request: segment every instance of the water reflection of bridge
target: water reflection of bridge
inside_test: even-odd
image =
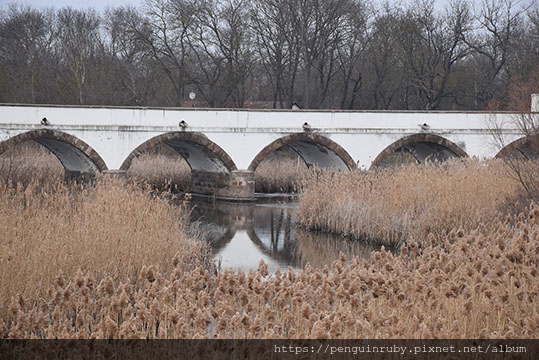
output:
[[[192,205],[192,218],[195,227],[204,233],[204,237],[211,245],[216,255],[224,257],[223,261],[224,266],[250,268],[255,267],[261,258],[272,268],[278,267],[285,268],[289,266],[296,268],[302,267],[307,263],[319,268],[332,263],[342,252],[349,257],[356,256],[367,258],[376,247],[372,245],[328,234],[307,231],[294,227],[294,220],[295,204],[285,202],[270,204],[260,204],[213,203],[195,202]],[[251,265],[245,266],[246,262]]]

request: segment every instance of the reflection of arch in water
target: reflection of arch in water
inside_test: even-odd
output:
[[[65,179],[76,178],[87,174],[92,176],[101,171],[107,170],[107,166],[99,154],[87,144],[81,140],[69,134],[60,131],[49,129],[41,129],[22,133],[0,143],[0,154],[8,150],[25,141],[34,141],[42,145],[58,158],[65,170]]]
[[[279,138],[268,145],[258,153],[249,166],[249,170],[254,171],[263,160],[267,158],[274,152],[285,147],[291,148],[302,158],[309,167],[316,166],[320,168],[329,169],[333,168],[347,170],[356,169],[356,164],[346,150],[330,139],[324,136],[316,134],[296,133]]]
[[[266,255],[271,258],[280,263],[285,263],[295,267],[298,264],[296,239],[293,227],[293,218],[291,209],[282,207],[266,206],[255,206],[253,214],[252,226],[247,229],[247,233],[252,242]]]
[[[524,159],[528,160],[535,159],[539,159],[539,134],[534,134],[536,135],[522,137],[510,143],[500,150],[495,157],[498,158],[508,158],[508,157]]]
[[[371,166],[383,166],[392,164],[385,164],[388,159],[394,154],[399,153],[405,153],[410,154],[414,158],[416,162],[422,164],[426,161],[431,160],[444,161],[450,158],[463,157],[468,157],[465,151],[457,145],[449,140],[440,136],[433,134],[422,133],[410,135],[400,139],[387,147],[376,157]]]
[[[200,224],[197,228],[206,234],[206,238],[216,254],[227,245],[234,237],[238,229],[242,229],[248,227],[252,227],[252,215],[254,204],[233,203],[221,202],[195,201],[191,200],[191,214],[190,218],[192,222]]]
[[[272,249],[268,249],[267,247],[255,231],[253,227],[249,229],[247,229],[247,233],[251,241],[266,255],[274,260],[279,263],[285,263],[291,266],[298,266],[297,250],[296,241],[290,242],[280,250],[274,251]]]
[[[206,223],[200,223],[204,225],[198,225],[196,231],[201,231],[204,236],[204,240],[209,243],[214,253],[218,253],[222,249],[234,238],[236,232],[235,229],[230,228],[226,228],[219,226],[206,226],[212,224]]]

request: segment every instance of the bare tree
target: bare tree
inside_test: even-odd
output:
[[[4,82],[9,83],[4,86],[4,91],[9,91],[13,100],[21,102],[43,102],[48,93],[45,89],[47,88],[47,83],[50,79],[45,68],[55,62],[50,60],[53,56],[54,31],[51,26],[54,15],[51,10],[40,11],[27,7],[11,4],[8,8],[6,14],[0,18],[0,59],[5,68],[3,72]]]
[[[367,92],[373,100],[372,106],[376,109],[390,109],[398,97],[405,87],[404,81],[405,77],[405,68],[403,58],[399,44],[399,21],[402,15],[399,8],[395,9],[387,3],[376,15],[371,27],[371,40],[367,49],[365,59],[368,71],[366,73],[366,79],[368,86]]]
[[[94,10],[76,10],[69,7],[59,10],[57,17],[57,21],[59,48],[62,53],[63,66],[68,70],[71,76],[68,82],[68,86],[73,85],[77,103],[80,104],[85,104],[85,92],[91,70],[92,63],[95,59],[96,54],[100,40],[99,25],[100,27],[100,18]]]
[[[517,9],[514,3],[510,0],[485,0],[476,18],[478,25],[474,34],[466,39],[466,43],[474,50],[473,55],[475,61],[474,82],[474,95],[476,99],[477,107],[481,108],[487,105],[489,101],[495,97],[500,97],[506,90],[510,75],[506,65],[512,49],[516,44],[517,32],[522,23],[523,9]]]
[[[369,21],[371,15],[366,3],[359,1],[352,1],[346,10],[339,28],[339,43],[337,47],[337,55],[338,67],[342,76],[341,85],[337,92],[340,95],[339,108],[343,109],[347,108],[350,109],[354,108],[356,100],[363,82],[363,76],[366,50],[370,42]]]
[[[340,69],[337,59],[337,51],[340,40],[340,30],[347,10],[351,5],[349,0],[295,0],[290,2],[289,10],[292,15],[295,32],[299,35],[302,73],[303,81],[301,90],[303,106],[307,108],[315,108],[327,106],[326,99],[330,83]]]
[[[199,91],[210,104],[221,106],[231,105],[242,108],[249,94],[251,76],[254,65],[254,54],[249,21],[249,10],[246,0],[209,0],[203,2],[195,15],[197,20],[195,29],[190,39],[190,45],[197,59],[198,77],[194,78]]]
[[[182,106],[185,95],[185,90],[188,80],[188,34],[194,21],[193,14],[195,10],[191,1],[187,0],[147,0],[144,9],[144,15],[139,23],[132,23],[131,31],[136,35],[136,39],[143,45],[150,56],[157,62],[169,81],[174,91],[173,102],[174,106]]]
[[[529,199],[539,203],[539,113],[530,111],[531,103],[530,93],[539,93],[539,65],[525,78],[514,79],[509,86],[509,94],[508,109],[517,113],[512,118],[512,125],[517,128],[522,137],[519,141],[518,147],[510,148],[503,134],[503,124],[495,123],[490,124],[493,136],[495,141],[502,150],[501,157],[507,165],[511,172],[523,187]]]
[[[299,37],[292,24],[292,15],[288,8],[289,0],[254,0],[251,9],[251,25],[261,65],[272,87],[273,107],[290,108],[294,101],[294,93],[300,58],[299,49]]]
[[[464,58],[470,53],[470,49],[463,40],[471,30],[472,16],[467,2],[459,0],[451,2],[443,15],[436,15],[432,1],[422,0],[419,4],[415,4],[407,10],[405,16],[401,19],[400,42],[405,59],[410,68],[413,75],[411,79],[413,85],[424,105],[424,109],[429,110],[439,108],[442,101],[447,95],[447,85],[455,63]]]
[[[112,75],[117,87],[115,93],[116,97],[124,98],[127,105],[145,105],[160,102],[156,98],[159,88],[163,86],[160,81],[165,81],[160,66],[146,49],[146,45],[140,41],[140,37],[148,37],[151,32],[150,28],[144,28],[141,15],[134,7],[120,7],[106,10],[104,18],[104,27],[109,40],[108,47],[108,55],[111,59]]]

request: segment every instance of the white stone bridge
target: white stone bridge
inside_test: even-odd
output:
[[[25,105],[4,103],[0,108],[0,153],[24,141],[33,140],[43,145],[56,155],[66,170],[66,177],[108,171],[126,172],[133,159],[158,144],[167,144],[185,158],[192,170],[193,191],[227,198],[248,199],[253,197],[254,187],[253,173],[260,162],[273,152],[284,147],[292,148],[310,166],[341,169],[368,168],[379,165],[394,152],[409,152],[420,164],[429,159],[444,160],[451,157],[476,156],[480,158],[490,158],[499,154],[500,150],[494,143],[490,128],[497,123],[508,144],[501,153],[517,152],[528,157],[527,139],[523,138],[513,121],[516,114],[472,112],[362,111],[258,110],[234,109],[167,108]]]

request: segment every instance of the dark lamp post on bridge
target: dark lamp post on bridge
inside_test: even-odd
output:
[[[192,102],[193,101],[196,99],[196,93],[192,91],[189,94],[189,98]],[[193,102],[191,106],[194,107],[195,107],[195,103]]]

